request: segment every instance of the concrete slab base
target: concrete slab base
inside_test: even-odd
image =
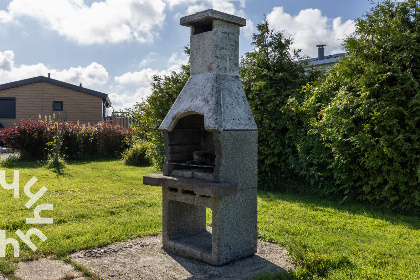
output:
[[[20,262],[18,268],[15,273],[16,276],[23,280],[60,280],[67,279],[82,280],[87,278],[83,277],[83,273],[77,270],[70,265],[60,260],[54,259],[45,258],[33,261]]]
[[[220,267],[216,267],[197,261],[166,253],[162,248],[162,235],[157,236],[141,238],[125,242],[116,243],[105,247],[88,250],[83,250],[70,255],[73,261],[84,266],[90,271],[98,275],[103,279],[135,280],[148,279],[239,279],[247,279],[256,275],[264,271],[271,272],[282,272],[287,271],[293,268],[291,261],[287,254],[287,251],[274,244],[258,241],[258,251],[256,255]]]

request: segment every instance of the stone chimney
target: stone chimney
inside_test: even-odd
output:
[[[321,44],[320,45],[316,45],[317,48],[318,46],[318,60],[322,60],[325,59],[324,48],[327,45]]]

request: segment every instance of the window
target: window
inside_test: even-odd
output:
[[[54,101],[53,104],[53,111],[63,111],[63,101]]]
[[[0,118],[9,118],[13,119],[16,118],[16,98],[14,97],[0,97]]]

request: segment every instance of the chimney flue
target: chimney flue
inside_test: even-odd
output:
[[[323,60],[325,58],[324,51],[324,46],[327,46],[323,44],[319,44],[321,45],[316,45],[317,48],[318,46],[318,58],[319,60]]]
[[[50,73],[48,73],[48,78],[50,78]]]

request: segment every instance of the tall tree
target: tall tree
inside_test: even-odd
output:
[[[149,154],[155,167],[159,169],[163,168],[164,156],[164,147],[162,133],[158,129],[163,120],[190,77],[190,67],[188,63],[187,65],[182,65],[179,72],[173,72],[169,75],[165,75],[161,76],[157,75],[153,76],[153,81],[151,85],[152,93],[145,101],[136,104],[130,111],[131,123],[136,135],[142,140],[149,142],[151,147]],[[185,48],[186,54],[189,54],[189,49]]]
[[[310,151],[313,167],[319,167],[320,158],[329,168],[318,168],[319,172],[334,177],[337,191],[342,194],[353,195],[359,199],[396,205],[403,207],[420,207],[420,201],[420,56],[420,13],[418,1],[410,0],[397,2],[388,0],[376,4],[369,13],[357,20],[355,34],[346,40],[345,47],[351,53],[330,71],[326,80],[309,88],[309,96],[301,108],[308,113],[312,134],[318,135],[318,139],[329,152],[327,157],[314,150]]]
[[[242,58],[240,72],[244,88],[252,111],[259,130],[259,169],[260,187],[278,187],[282,181],[290,179],[293,175],[289,158],[295,151],[294,145],[289,137],[290,124],[294,121],[291,115],[284,112],[285,106],[290,96],[299,96],[303,85],[305,85],[311,77],[305,74],[302,65],[296,62],[299,58],[299,51],[291,51],[292,39],[286,37],[280,32],[276,32],[269,28],[269,22],[265,21],[257,26],[258,31],[253,37],[254,50],[248,53]]]

